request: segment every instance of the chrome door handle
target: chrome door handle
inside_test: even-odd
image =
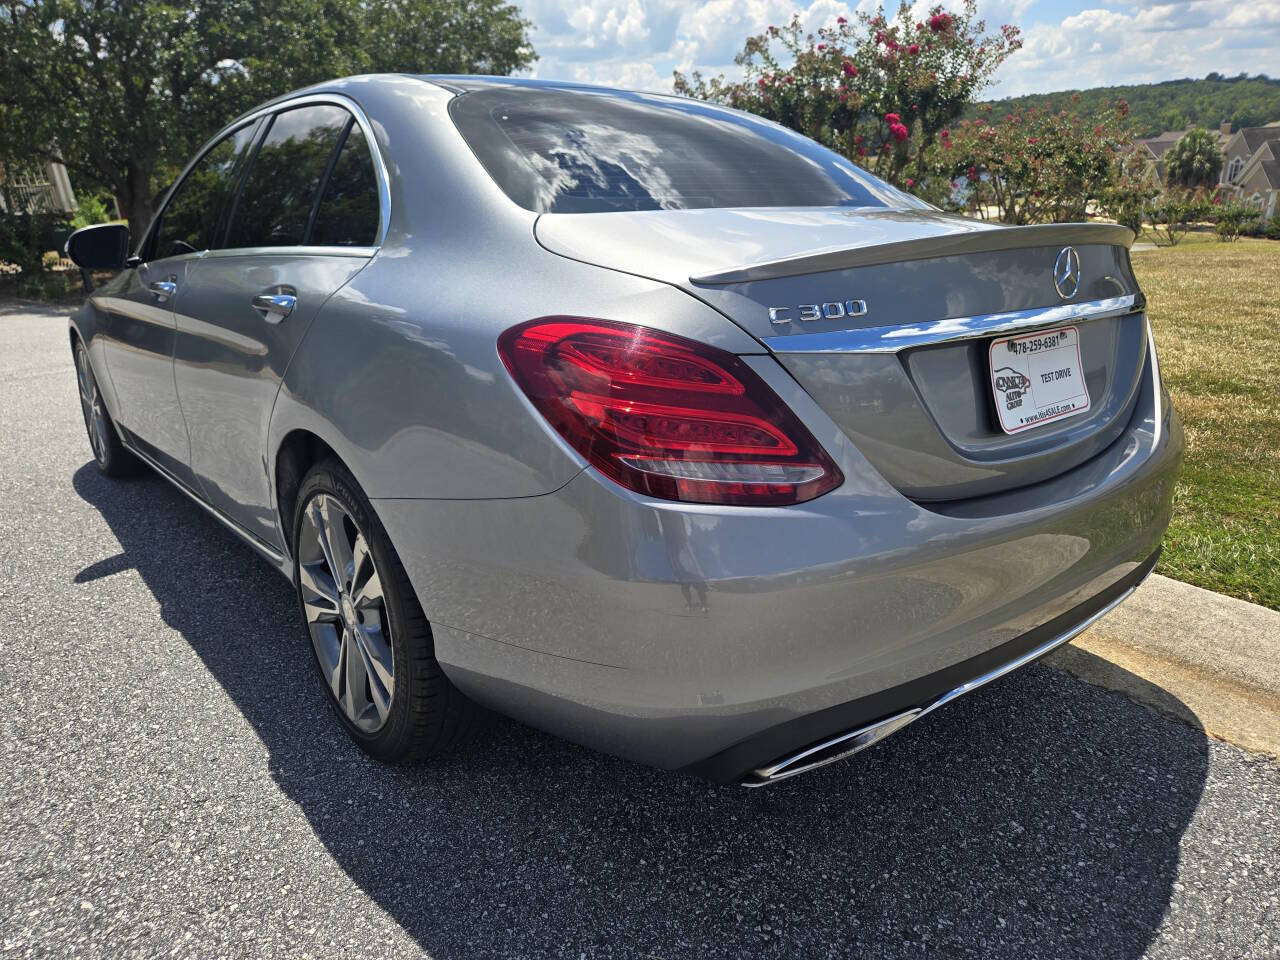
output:
[[[285,317],[290,316],[296,305],[296,297],[289,294],[261,294],[253,297],[252,304],[254,308],[267,314],[266,319],[270,322],[277,323]]]
[[[177,284],[171,281],[154,281],[149,284],[149,290],[157,300],[164,301],[176,294]]]

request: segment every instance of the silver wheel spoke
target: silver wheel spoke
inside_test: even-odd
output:
[[[354,572],[351,591],[352,600],[358,610],[362,610],[378,608],[383,604],[384,598],[382,586],[378,572],[374,566],[372,556],[364,536],[359,535],[353,548],[353,566]]]
[[[358,626],[353,635],[364,669],[368,682],[368,691],[380,720],[384,721],[390,710],[392,696],[394,691],[394,679],[390,671],[391,651],[382,641],[380,630],[370,631]],[[372,636],[376,632],[377,637]]]
[[[340,620],[340,595],[328,572],[327,563],[299,563],[299,577],[302,588],[303,600],[308,622],[336,622]]]
[[[341,693],[342,659],[343,646],[341,624],[319,623],[311,623],[310,628],[314,650],[324,677],[335,697],[339,697]]]
[[[366,719],[365,715],[370,704],[367,694],[368,674],[364,654],[352,632],[348,631],[344,637],[345,687],[342,702],[349,718],[358,723]]]

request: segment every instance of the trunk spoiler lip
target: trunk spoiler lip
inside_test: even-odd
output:
[[[1057,223],[1021,226],[1007,226],[971,232],[948,234],[873,245],[824,250],[697,276],[690,277],[691,284],[707,286],[727,285],[905,261],[940,258],[975,253],[985,253],[1040,246],[1099,245],[1115,245],[1130,248],[1136,236],[1130,229],[1118,224],[1092,223]]]

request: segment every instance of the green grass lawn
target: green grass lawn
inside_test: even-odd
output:
[[[1185,468],[1175,493],[1175,509],[1159,571],[1180,580],[1280,610],[1280,242],[1244,238],[1236,243],[1194,242],[1132,254],[1135,271],[1148,300],[1164,379],[1186,429],[1188,447]]]

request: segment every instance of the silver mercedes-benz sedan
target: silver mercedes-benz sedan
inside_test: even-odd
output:
[[[319,673],[339,719],[364,749],[389,762],[434,755],[464,740],[489,707],[585,745],[721,782],[772,783],[848,755],[1068,640],[1122,600],[1152,570],[1167,521],[1183,433],[1167,399],[1124,228],[1100,223],[1007,227],[943,214],[805,138],[754,116],[682,98],[509,78],[369,76],[336,81],[285,96],[237,119],[196,154],[137,243],[117,224],[77,232],[67,250],[83,268],[123,268],[74,315],[70,333],[86,425],[98,467],[113,477],[143,462],[173,482],[293,580]]]

